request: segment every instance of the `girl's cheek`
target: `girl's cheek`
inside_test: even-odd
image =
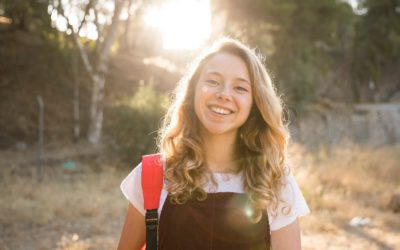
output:
[[[209,93],[210,92],[210,88],[207,86],[205,85],[201,87],[201,92],[204,93]]]
[[[250,105],[251,107],[252,101],[252,100],[251,96],[245,95],[239,95],[235,97],[238,98],[236,99],[240,101],[239,102],[243,105],[247,106]]]

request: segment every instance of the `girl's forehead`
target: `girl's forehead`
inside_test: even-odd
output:
[[[241,78],[245,79],[249,81],[250,77],[249,76],[249,71],[247,66],[243,59],[238,56],[225,52],[221,52],[211,57],[209,61],[204,65],[202,72],[203,75],[211,74],[216,75],[229,76],[233,76],[237,78]]]

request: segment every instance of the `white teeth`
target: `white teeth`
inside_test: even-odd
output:
[[[227,115],[233,112],[229,111],[231,110],[226,109],[213,106],[210,107],[212,111],[218,113],[218,114]]]

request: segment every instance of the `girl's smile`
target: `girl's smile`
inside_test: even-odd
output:
[[[230,110],[222,107],[220,107],[216,105],[210,105],[209,108],[214,112],[221,115],[228,115],[233,113],[234,112]]]

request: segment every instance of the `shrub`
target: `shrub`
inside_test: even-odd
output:
[[[152,86],[141,85],[132,99],[120,104],[109,107],[106,111],[105,135],[107,143],[112,150],[118,154],[122,161],[127,162],[139,162],[141,155],[153,153],[156,151],[156,143],[157,132],[161,123],[161,119],[166,110],[168,100],[165,94],[157,93]]]

